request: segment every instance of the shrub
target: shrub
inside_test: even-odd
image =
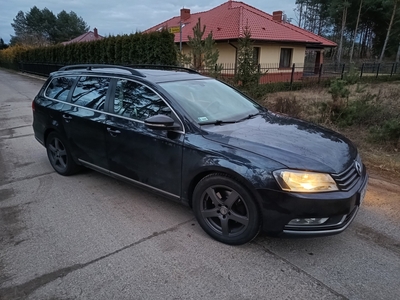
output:
[[[396,117],[398,118],[394,118],[384,121],[384,123],[380,126],[376,125],[370,129],[370,136],[372,141],[377,142],[388,142],[393,143],[399,147],[400,141],[400,117]]]
[[[335,103],[336,102],[340,99],[344,98],[348,98],[350,91],[347,87],[347,82],[343,80],[335,80],[331,82],[328,92],[332,95],[332,98]]]
[[[356,100],[351,102],[345,107],[341,109],[336,120],[332,120],[342,126],[363,125],[368,126],[379,124],[384,117],[387,112],[382,105],[377,102],[377,99],[379,99],[379,95],[375,95],[368,92],[360,97]]]
[[[18,68],[18,62],[31,63],[42,63],[46,64],[63,63],[67,64],[80,63],[94,63],[99,62],[111,64],[154,64],[177,65],[177,53],[174,41],[174,35],[165,30],[160,32],[142,33],[120,36],[110,36],[101,40],[89,42],[69,44],[65,46],[60,44],[46,47],[34,48],[24,48],[19,46],[11,47],[0,51],[0,66]]]
[[[352,64],[348,73],[345,73],[343,77],[346,82],[351,85],[354,84],[358,83],[360,79],[360,74],[354,65],[355,64]]]
[[[289,97],[285,98],[283,97],[279,97],[275,99],[274,104],[274,111],[289,115],[290,116],[297,118],[299,118],[303,109],[299,102],[299,101],[296,100],[296,97]]]

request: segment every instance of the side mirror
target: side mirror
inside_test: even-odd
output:
[[[159,115],[161,114],[153,116],[152,116],[148,118],[144,121],[145,125],[151,129],[156,130],[176,130],[180,128],[179,125],[175,124],[174,120],[170,117],[165,115]]]

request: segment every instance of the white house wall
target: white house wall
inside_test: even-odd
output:
[[[291,66],[294,62],[297,66],[303,66],[304,64],[306,47],[304,46],[283,44],[256,44],[256,43],[252,45],[255,47],[260,47],[260,53],[259,62],[262,67],[268,65],[272,68],[276,68],[276,71],[282,72],[282,70],[278,70],[279,66],[281,51],[282,48],[289,48],[293,49],[292,54]],[[219,51],[219,55],[218,64],[234,66],[235,62],[236,54],[236,50],[234,46],[238,46],[237,42],[231,44],[235,45],[233,46],[228,43],[217,43],[217,47]],[[182,48],[184,54],[190,54],[190,48],[185,43]],[[269,71],[273,71],[272,69]]]

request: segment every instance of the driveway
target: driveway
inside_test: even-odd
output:
[[[189,208],[90,170],[66,178],[55,173],[48,162],[45,149],[33,138],[31,102],[43,83],[38,79],[0,69],[0,299],[374,299],[398,299],[400,294],[400,186],[378,179],[372,173],[367,194],[359,213],[352,225],[342,234],[330,237],[307,239],[278,239],[261,235],[251,243],[241,246],[229,246],[214,241],[202,231]]]

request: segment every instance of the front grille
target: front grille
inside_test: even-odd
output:
[[[363,169],[362,171],[363,166],[361,162],[361,160],[359,156],[357,156],[357,159],[344,171],[338,174],[332,174],[333,179],[335,180],[340,190],[345,191],[347,191],[351,189],[357,182],[361,176]],[[358,163],[358,167],[357,169],[357,165]]]

